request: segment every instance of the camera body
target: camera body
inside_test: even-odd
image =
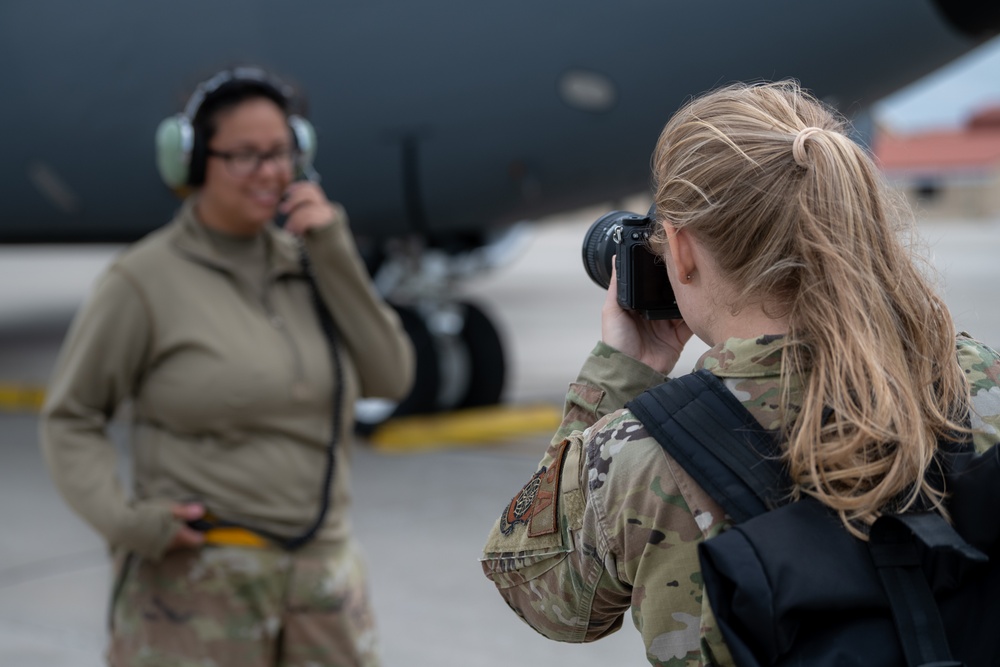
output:
[[[593,223],[585,236],[582,250],[584,267],[591,279],[606,290],[610,283],[613,260],[617,281],[617,300],[623,309],[637,312],[647,319],[682,319],[662,259],[648,248],[648,240],[654,220],[652,210],[645,216],[625,211],[614,211],[603,216]]]

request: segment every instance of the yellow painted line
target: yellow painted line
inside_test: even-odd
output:
[[[468,409],[433,415],[418,415],[395,418],[378,427],[369,439],[375,449],[385,452],[412,452],[481,443],[488,443],[510,438],[538,434],[552,434],[561,422],[562,415],[560,410],[551,405],[529,405],[525,406],[496,406]]]
[[[561,423],[561,411],[552,405],[532,405],[508,406],[500,405],[427,415],[419,415],[395,418],[378,427],[368,439],[375,449],[385,452],[412,452],[494,442],[506,439],[539,434],[551,434]],[[0,412],[39,412],[44,402],[46,389],[42,386],[0,382]]]
[[[33,385],[13,383],[0,383],[0,411],[15,412],[36,412],[40,410],[44,402],[45,396],[45,388]]]

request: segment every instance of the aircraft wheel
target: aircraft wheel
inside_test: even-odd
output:
[[[393,305],[413,343],[416,359],[415,383],[409,395],[399,403],[382,400],[363,399],[356,403],[356,432],[363,436],[370,436],[380,424],[394,417],[497,404],[501,399],[505,378],[505,363],[503,343],[495,326],[481,308],[472,303],[462,302],[424,313],[409,306]]]
[[[436,409],[436,400],[441,383],[441,377],[435,341],[423,318],[413,307],[392,304],[397,312],[405,329],[413,344],[416,361],[414,384],[408,396],[398,403],[376,399],[362,399],[356,403],[356,432],[363,436],[369,436],[376,427],[391,417],[430,412]]]
[[[504,385],[506,366],[503,343],[494,324],[481,308],[472,303],[463,301],[464,323],[460,333],[460,337],[466,348],[469,367],[469,377],[465,392],[456,407],[461,408],[499,404]]]

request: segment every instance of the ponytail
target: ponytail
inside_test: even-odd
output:
[[[730,86],[689,102],[664,128],[654,158],[657,212],[661,218],[688,229],[707,248],[736,292],[733,304],[760,303],[770,315],[787,317],[789,328],[782,353],[781,389],[789,470],[795,484],[794,495],[812,495],[837,512],[847,527],[860,537],[881,512],[905,510],[921,499],[941,509],[942,491],[928,485],[926,473],[934,461],[938,438],[963,429],[957,416],[967,401],[967,383],[955,359],[955,331],[946,307],[915,264],[899,233],[912,229],[912,217],[891,195],[869,155],[845,134],[845,122],[792,82]]]

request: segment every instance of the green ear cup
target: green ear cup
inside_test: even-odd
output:
[[[230,82],[242,80],[251,81],[273,91],[288,101],[293,98],[293,90],[269,76],[262,70],[247,67],[223,71],[198,85],[182,112],[163,120],[158,127],[155,135],[156,163],[160,176],[167,186],[181,194],[189,183],[195,139],[192,123],[205,99]],[[312,164],[317,148],[316,132],[311,123],[301,116],[292,115],[288,117],[288,124],[301,155],[297,175],[315,176]],[[197,156],[198,161],[202,160],[205,156]],[[199,153],[205,148],[199,146]]]
[[[193,140],[193,131],[187,118],[181,114],[177,114],[162,121],[158,126],[155,137],[156,157],[156,164],[161,177],[168,187],[175,189],[179,188],[187,184]]]

